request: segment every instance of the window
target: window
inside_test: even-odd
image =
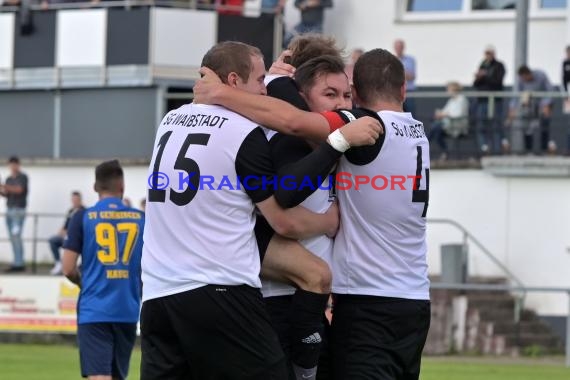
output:
[[[545,9],[555,9],[566,8],[567,4],[567,0],[540,0],[540,8]]]
[[[410,12],[451,11],[461,11],[462,7],[463,0],[409,0],[408,2],[407,11]]]
[[[398,1],[397,13],[399,18],[404,21],[408,21],[412,22],[430,20],[481,20],[485,19],[502,20],[512,20],[515,16],[515,12],[520,0],[408,0],[406,1]],[[565,15],[570,0],[528,0],[528,5],[529,17],[532,19],[544,18],[549,19],[562,19]]]
[[[516,9],[516,0],[472,0],[472,10],[499,10]]]

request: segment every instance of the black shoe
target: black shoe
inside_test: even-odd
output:
[[[25,266],[12,266],[8,268],[3,272],[8,273],[14,273],[25,272]]]

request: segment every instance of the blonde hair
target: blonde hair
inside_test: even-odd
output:
[[[460,83],[456,81],[451,81],[447,83],[447,86],[451,91],[458,92],[462,91],[462,87]]]

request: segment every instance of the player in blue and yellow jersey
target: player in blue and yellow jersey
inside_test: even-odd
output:
[[[141,294],[141,256],[143,241],[144,213],[140,211],[123,205],[122,200],[124,189],[123,171],[118,161],[114,160],[101,163],[95,170],[95,190],[99,195],[99,200],[95,206],[76,213],[70,221],[67,239],[64,244],[63,271],[64,275],[81,288],[77,311],[78,315],[78,338],[82,376],[94,380],[124,379],[127,375],[130,357],[136,336],[136,324],[139,318]],[[80,255],[82,259],[81,272],[76,264]]]

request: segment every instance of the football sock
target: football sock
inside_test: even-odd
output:
[[[295,373],[305,377],[296,377],[299,379],[310,379],[315,377],[307,377],[312,373],[316,374],[316,369],[318,362],[323,339],[322,336],[324,330],[323,319],[323,315],[329,298],[329,294],[320,294],[298,289],[293,297],[291,309],[290,345],[290,357],[294,367]],[[303,369],[308,370],[304,374]]]

